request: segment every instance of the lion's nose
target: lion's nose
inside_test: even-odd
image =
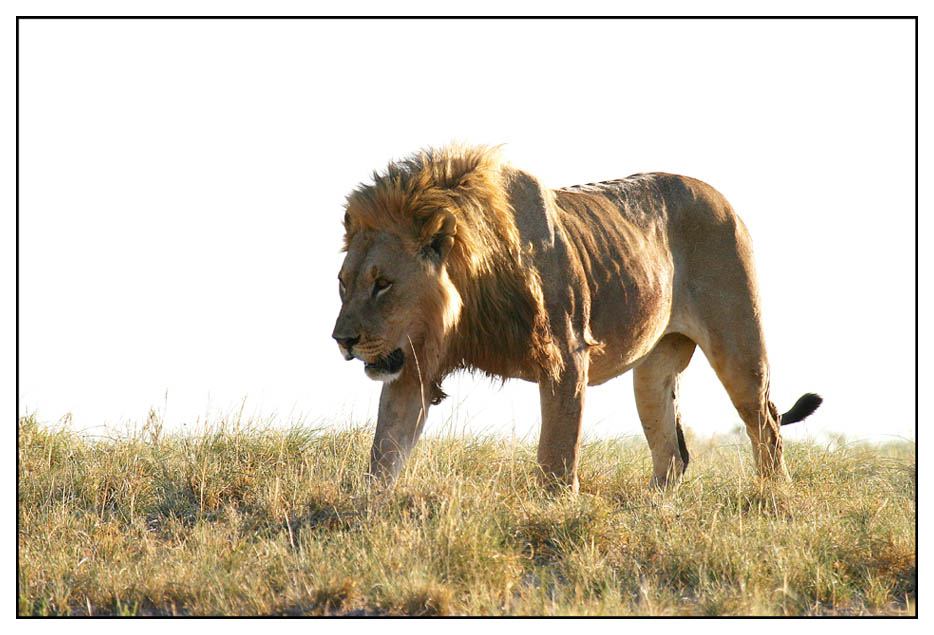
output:
[[[359,336],[353,337],[344,337],[334,336],[334,338],[345,350],[350,351],[355,344],[359,342],[360,338]]]

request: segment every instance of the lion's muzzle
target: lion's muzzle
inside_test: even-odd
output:
[[[346,360],[352,360],[355,356],[352,351],[353,346],[358,343],[360,339],[359,336],[355,337],[341,337],[337,335],[332,335],[337,342],[340,351]]]
[[[364,362],[364,370],[368,377],[377,381],[390,382],[396,379],[401,373],[405,360],[405,355],[401,348],[397,348],[389,354],[380,356],[370,362]]]

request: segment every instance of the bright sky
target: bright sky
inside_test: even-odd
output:
[[[843,433],[849,439],[915,438],[914,261],[914,24],[909,21],[462,21],[450,22],[326,21],[28,21],[20,23],[19,409],[52,423],[70,411],[74,427],[92,430],[144,419],[150,407],[163,410],[170,428],[240,410],[287,423],[301,416],[324,427],[375,419],[380,386],[364,377],[361,362],[344,362],[330,336],[339,307],[337,287],[343,197],[391,159],[451,140],[504,145],[506,158],[555,187],[657,170],[699,177],[726,194],[754,237],[772,372],[772,398],[783,412],[806,390],[822,393],[826,403],[810,420],[783,430],[788,438]],[[515,380],[503,385],[463,375],[447,379],[448,401],[432,411],[427,427],[535,435],[539,419],[537,387]],[[740,419],[699,351],[681,383],[683,423],[700,436],[731,431]],[[587,392],[585,435],[641,435],[629,374]]]

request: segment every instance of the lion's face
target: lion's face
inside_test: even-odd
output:
[[[444,286],[451,286],[439,258],[416,252],[395,234],[383,231],[358,232],[351,241],[338,277],[342,305],[332,336],[336,339],[341,352],[348,361],[355,358],[363,361],[365,373],[372,379],[387,382],[393,381],[401,375],[413,351],[420,357],[429,345],[431,332],[444,325],[434,323],[432,315],[437,313],[437,301]],[[426,360],[419,360],[423,370]]]

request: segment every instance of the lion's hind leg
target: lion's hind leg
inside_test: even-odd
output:
[[[687,467],[689,456],[682,433],[678,405],[679,377],[690,361],[696,346],[692,340],[680,334],[674,333],[664,336],[640,365],[634,369],[633,380],[637,408],[653,459],[653,484],[662,487],[679,479]]]
[[[751,442],[757,467],[761,476],[789,479],[783,456],[783,447],[779,423],[780,417],[769,396],[769,368],[761,331],[758,326],[753,329],[732,331],[728,333],[711,333],[709,342],[704,351],[745,425],[747,434]]]

